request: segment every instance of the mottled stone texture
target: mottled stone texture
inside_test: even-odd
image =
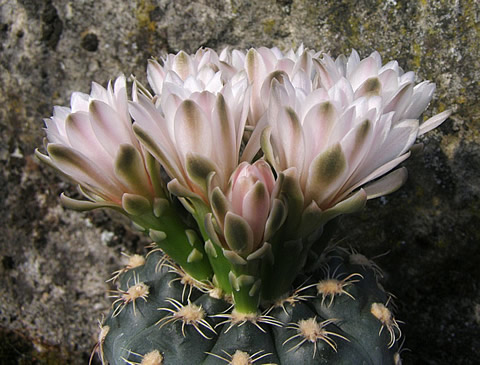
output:
[[[404,68],[417,72],[419,79],[431,79],[439,86],[428,115],[451,107],[455,113],[444,125],[424,138],[425,151],[406,162],[411,175],[405,187],[393,195],[371,202],[363,213],[343,218],[337,239],[347,236],[345,242],[372,256],[390,252],[377,260],[385,268],[386,286],[397,296],[398,318],[405,321],[406,347],[412,350],[401,353],[405,364],[478,364],[480,313],[480,102],[480,6],[477,0],[437,1],[408,1],[220,0],[140,0],[124,1],[102,0],[1,0],[0,5],[0,228],[0,364],[85,364],[95,340],[96,322],[109,306],[104,279],[121,263],[121,252],[143,252],[145,240],[132,231],[128,223],[117,216],[103,212],[81,214],[64,210],[59,204],[58,195],[63,190],[75,196],[75,189],[33,158],[33,149],[43,143],[42,118],[50,116],[54,104],[67,105],[72,90],[88,92],[93,79],[103,84],[120,73],[135,74],[144,81],[147,57],[207,46],[219,50],[226,45],[243,48],[261,46],[297,47],[302,41],[308,47],[337,54],[356,48],[363,57],[376,49],[388,60],[397,59]]]

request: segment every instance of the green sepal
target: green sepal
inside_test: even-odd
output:
[[[285,203],[281,200],[277,198],[273,200],[272,207],[271,211],[266,223],[265,227],[264,240],[269,240],[281,227],[284,223],[287,217],[288,213]]]
[[[287,210],[287,216],[285,220],[285,226],[282,232],[287,232],[288,235],[282,239],[290,239],[298,237],[298,227],[303,209],[304,205],[304,197],[297,174],[297,170],[294,168],[290,168],[282,172],[282,175],[284,175],[283,182],[280,188],[280,198],[284,199]]]
[[[194,247],[198,245],[202,245],[202,243],[197,234],[194,230],[190,229],[186,229],[185,232],[188,241],[191,246]]]
[[[215,258],[219,257],[218,256],[213,243],[212,244],[211,240],[207,240],[204,245],[205,251],[207,254],[208,255],[215,259]]]
[[[261,285],[261,279],[259,279],[255,281],[251,287],[251,288],[248,294],[249,294],[250,297],[254,297],[258,295],[260,293]]]
[[[272,246],[269,242],[264,242],[262,246],[255,251],[248,255],[246,259],[249,261],[257,260],[266,258],[271,260],[273,257],[272,250]]]
[[[198,250],[194,248],[189,255],[188,254],[187,261],[188,263],[192,263],[197,262],[202,260],[204,255]]]
[[[272,145],[271,140],[272,126],[268,126],[262,131],[261,135],[260,142],[262,150],[264,154],[265,158],[272,166],[277,172],[280,171],[279,165],[278,164],[278,160],[275,156]]]
[[[243,274],[236,278],[237,280],[237,282],[240,287],[247,286],[251,286],[256,282],[255,277],[249,275],[245,275]]]
[[[150,202],[146,197],[135,194],[124,193],[122,197],[122,206],[126,213],[133,216],[140,216],[149,212],[153,210]]]
[[[163,231],[156,230],[154,229],[150,229],[149,232],[149,236],[154,242],[159,243],[163,241],[167,238],[167,234]]]
[[[247,264],[247,261],[243,258],[237,253],[235,251],[223,249],[223,254],[228,261],[229,261],[232,266],[242,266]]]
[[[162,174],[161,169],[162,169],[160,163],[146,150],[144,150],[145,162],[146,167],[154,190],[155,196],[160,197],[167,197],[166,190],[166,184],[161,175]]]
[[[222,244],[220,238],[217,233],[218,225],[219,224],[215,224],[215,219],[212,214],[213,213],[207,213],[205,217],[205,230],[210,240],[218,246],[222,246]]]
[[[225,217],[225,221],[224,234],[227,245],[234,251],[240,254],[247,255],[251,252],[253,245],[253,233],[251,228],[244,218],[232,212],[228,212]]]
[[[230,209],[230,204],[228,200],[223,193],[219,187],[215,187],[210,195],[210,199],[212,210],[215,215],[216,219],[221,219],[220,224],[222,225],[224,224],[223,219],[224,221],[225,216]]]
[[[100,208],[109,208],[114,209],[121,212],[121,208],[117,205],[112,203],[104,202],[90,201],[78,200],[68,197],[63,193],[60,196],[62,204],[67,208],[78,211],[87,211]]]
[[[225,293],[231,293],[232,289],[228,278],[228,274],[231,269],[231,265],[225,256],[224,256],[222,247],[218,245],[213,243],[211,239],[207,239],[204,245],[204,249],[216,278],[218,283],[218,287],[222,289]]]
[[[167,199],[163,198],[154,198],[153,203],[153,212],[156,218],[157,217],[158,218],[162,216],[163,213],[167,210],[170,205],[170,203]]]

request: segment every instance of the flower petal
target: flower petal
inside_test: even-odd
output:
[[[126,128],[125,123],[120,119],[122,118],[112,107],[105,103],[94,99],[90,104],[89,109],[92,120],[92,124],[93,130],[99,141],[112,158],[114,158],[117,152],[118,146],[122,143],[128,143],[133,144],[131,131]]]
[[[313,161],[310,167],[308,176],[306,190],[311,194],[308,197],[307,201],[311,199],[316,201],[320,208],[322,206],[324,201],[332,191],[335,191],[338,186],[342,183],[345,175],[348,170],[348,164],[345,158],[341,145],[337,143],[316,157]]]
[[[57,144],[49,143],[47,150],[52,161],[58,168],[77,182],[88,186],[101,196],[116,203],[120,203],[119,200],[123,193],[123,189],[117,183],[113,181],[92,161],[87,158],[79,152],[69,147]]]
[[[145,165],[142,157],[139,151],[131,145],[127,144],[120,144],[114,164],[115,168],[115,173],[118,179],[131,189],[131,191],[141,195],[152,197],[152,187],[149,182],[150,180],[145,169]]]
[[[372,199],[392,193],[399,189],[406,182],[408,175],[407,169],[404,166],[384,176],[380,179],[373,182],[365,186],[364,189],[367,195],[367,199]]]
[[[205,156],[211,156],[213,146],[212,135],[212,128],[205,114],[196,102],[187,99],[180,104],[175,117],[175,144],[177,150],[184,158],[189,152]]]
[[[452,111],[451,110],[447,110],[432,117],[427,120],[420,125],[418,135],[422,135],[428,132],[442,124],[452,113]]]

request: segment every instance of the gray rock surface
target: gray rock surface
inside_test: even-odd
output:
[[[437,93],[427,115],[449,108],[455,112],[446,123],[423,139],[426,145],[424,152],[405,163],[411,175],[405,187],[393,195],[371,202],[363,213],[343,218],[337,239],[345,237],[345,242],[372,256],[390,251],[376,261],[385,269],[385,286],[397,296],[398,318],[405,321],[406,351],[401,354],[406,364],[477,364],[480,345],[480,92],[480,4],[474,0],[440,1],[361,0],[357,1],[267,0],[138,0],[134,1],[90,0],[0,0],[0,198],[0,364],[85,364],[95,341],[97,321],[110,305],[105,280],[121,263],[121,252],[143,252],[146,240],[135,233],[121,217],[106,212],[80,213],[63,210],[57,197],[63,190],[74,196],[75,189],[33,158],[33,150],[43,142],[42,119],[51,115],[53,105],[68,105],[70,94],[76,90],[89,92],[91,80],[104,84],[121,73],[134,74],[144,81],[147,58],[184,49],[191,52],[204,45],[219,50],[228,45],[240,48],[259,46],[297,47],[302,41],[307,47],[330,52],[335,56],[355,48],[364,58],[373,50],[379,50],[385,60],[397,59],[404,68],[417,72],[418,78],[436,81]]]

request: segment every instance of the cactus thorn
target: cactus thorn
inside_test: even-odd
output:
[[[129,351],[131,355],[132,354],[136,356],[141,357],[141,362],[138,362],[130,361],[122,357],[122,359],[126,364],[131,365],[162,365],[163,363],[163,357],[159,351],[157,350],[153,350],[144,355],[139,354],[131,351]]]
[[[156,324],[158,324],[162,327],[169,323],[174,323],[180,320],[182,321],[182,334],[185,338],[185,325],[192,325],[199,334],[206,339],[212,339],[200,330],[200,326],[205,328],[216,334],[217,334],[213,327],[205,320],[206,314],[202,307],[194,304],[189,301],[185,306],[180,302],[172,298],[169,298],[165,300],[175,308],[171,309],[166,307],[158,308],[158,310],[170,312],[172,315],[168,315],[159,320]]]
[[[106,337],[111,327],[107,326],[102,326],[103,318],[102,321],[98,321],[100,330],[97,341],[91,353],[89,360],[89,365],[91,365],[91,363],[96,352],[97,354],[98,352],[102,365],[106,364],[104,357],[103,346]]]
[[[236,311],[234,308],[231,313],[220,314],[214,315],[211,317],[225,318],[225,320],[220,322],[216,326],[221,326],[229,322],[229,326],[224,333],[227,333],[230,329],[236,325],[241,326],[248,322],[254,324],[261,332],[266,333],[265,329],[259,325],[262,323],[270,325],[277,327],[281,327],[283,326],[282,322],[267,314],[251,313],[243,313]]]
[[[330,337],[333,336],[338,337],[348,342],[350,342],[347,338],[337,333],[325,330],[325,327],[338,320],[334,319],[328,319],[319,323],[315,317],[300,320],[296,323],[290,323],[287,329],[293,329],[297,331],[297,334],[293,335],[283,342],[283,345],[296,338],[302,338],[299,343],[298,343],[287,351],[292,351],[298,348],[307,341],[308,341],[314,344],[313,358],[315,358],[317,347],[317,340],[324,341],[328,345],[337,353],[337,343]]]
[[[112,315],[114,317],[118,316],[127,305],[131,302],[133,303],[133,307],[134,315],[136,315],[136,300],[140,298],[146,301],[149,293],[149,287],[144,283],[139,281],[139,277],[134,274],[134,285],[128,287],[126,291],[121,290],[111,291],[115,294],[109,297],[115,298],[119,298],[112,303],[112,307],[119,303],[115,308]]]
[[[390,299],[389,297],[386,304],[374,302],[371,306],[371,312],[382,324],[379,331],[379,336],[385,327],[390,334],[390,340],[387,347],[391,348],[394,344],[397,339],[401,337],[402,334],[399,325],[400,321],[395,320],[391,311],[387,307],[389,303]],[[398,338],[397,335],[397,331],[398,333]]]
[[[283,309],[284,313],[288,315],[288,314],[284,305],[289,304],[293,307],[299,302],[314,298],[314,296],[301,294],[300,293],[312,287],[312,285],[303,286],[309,280],[307,279],[297,288],[293,292],[290,296],[280,298],[268,309],[266,313],[268,313],[275,308],[281,307]]]
[[[376,264],[374,260],[389,254],[390,250],[381,254],[377,255],[370,259],[365,256],[361,254],[355,249],[351,246],[349,249],[343,248],[339,248],[348,254],[348,259],[350,264],[362,266],[363,269],[367,268],[372,270],[377,278],[383,278],[384,276],[383,270]]]
[[[132,255],[129,255],[123,252],[121,254],[124,256],[128,257],[128,261],[126,265],[123,268],[112,273],[113,276],[105,282],[110,282],[115,283],[119,276],[124,273],[134,268],[141,266],[145,264],[145,258],[141,255],[136,254]]]
[[[351,298],[351,299],[355,300],[355,297],[347,291],[345,289],[346,287],[358,282],[358,279],[351,279],[357,277],[364,278],[361,274],[357,273],[353,273],[341,280],[337,278],[329,278],[322,280],[315,284],[312,285],[316,287],[318,295],[322,294],[322,299],[321,304],[324,305],[325,299],[330,297],[330,301],[327,306],[330,307],[332,304],[335,296],[344,294]]]
[[[167,264],[171,264],[172,262],[171,258],[160,248],[156,246],[158,245],[154,242],[153,243],[145,247],[148,249],[152,249],[146,255],[147,258],[152,254],[156,252],[160,252],[162,255],[161,259],[158,261],[155,267],[155,271],[156,273],[160,271],[163,266]]]
[[[188,294],[186,299],[189,300],[194,287],[203,293],[207,293],[213,288],[213,285],[201,282],[197,280],[190,275],[178,266],[172,263],[168,262],[161,265],[170,268],[169,272],[174,273],[178,275],[178,277],[170,280],[169,284],[169,288],[173,282],[178,281],[183,285],[182,295],[181,300],[185,302],[185,296],[188,287]]]
[[[217,354],[206,352],[208,354],[226,362],[229,365],[252,365],[256,362],[268,356],[272,356],[272,353],[264,353],[263,354],[264,350],[257,351],[257,352],[251,355],[245,352],[237,349],[233,355],[230,354],[224,350],[221,351],[229,358],[226,358]]]

